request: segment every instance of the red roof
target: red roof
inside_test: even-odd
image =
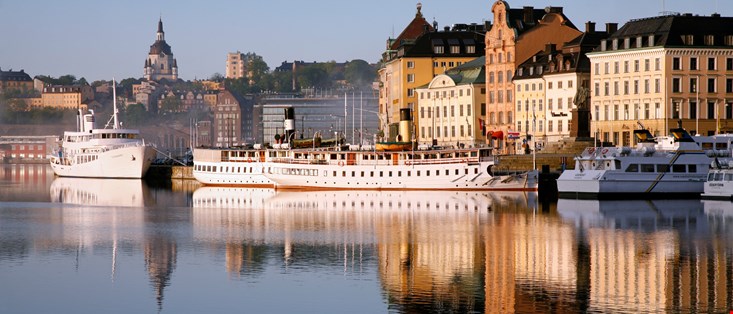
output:
[[[417,38],[421,35],[426,32],[426,26],[429,31],[434,30],[431,24],[427,22],[421,13],[421,9],[419,6],[414,19],[410,23],[400,34],[391,45],[390,48],[392,50],[396,50],[400,45],[403,40],[413,40]]]

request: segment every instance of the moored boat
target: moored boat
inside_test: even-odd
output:
[[[77,119],[78,130],[73,132],[64,132],[59,148],[49,156],[51,167],[56,175],[64,177],[115,178],[143,178],[156,154],[154,147],[145,143],[137,129],[122,129],[118,121],[116,103],[115,101],[113,112],[111,128],[96,128],[94,112],[90,110],[86,115],[79,109]]]
[[[266,166],[266,149],[226,148],[197,148],[193,150],[194,161],[193,172],[194,178],[205,185],[226,186],[272,187],[274,183],[264,175],[263,171]]]
[[[619,196],[641,198],[665,198],[698,197],[702,192],[711,160],[698,142],[708,140],[701,137],[692,138],[683,128],[672,129],[672,138],[654,138],[648,130],[635,130],[634,134],[639,142],[635,149],[628,147],[590,147],[585,149],[580,156],[575,158],[576,164],[574,169],[564,171],[557,180],[558,190],[560,197],[581,198],[613,198]]]
[[[361,189],[398,190],[482,190],[537,191],[537,171],[532,171],[499,175],[493,172],[494,158],[491,147],[483,148],[452,149],[388,152],[373,151],[307,150],[271,150],[265,176],[274,182],[277,189]]]

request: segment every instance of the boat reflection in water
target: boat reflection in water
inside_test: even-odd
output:
[[[153,199],[150,195],[149,190],[145,182],[139,179],[104,179],[84,178],[56,177],[50,187],[51,202],[96,206],[137,207],[144,207],[153,203]]]
[[[378,271],[381,284],[390,307],[401,311],[426,310],[457,311],[473,310],[482,311],[485,307],[484,273],[486,268],[482,262],[486,253],[482,231],[493,220],[496,211],[535,208],[535,193],[509,192],[504,193],[449,191],[311,191],[305,192],[279,191],[273,194],[270,189],[205,188],[194,191],[193,202],[193,225],[195,237],[198,241],[216,243],[225,239],[227,271],[234,277],[252,276],[260,273],[267,262],[264,258],[276,247],[285,265],[311,265],[317,267],[329,266],[340,268],[351,276],[366,276],[371,270]]]
[[[587,265],[579,267],[578,285],[589,288],[589,310],[620,312],[654,312],[671,311],[694,312],[726,312],[732,307],[730,283],[733,279],[733,263],[727,246],[730,230],[725,230],[725,224],[720,222],[720,210],[707,202],[703,205],[700,200],[659,200],[609,201],[560,199],[558,203],[558,212],[563,219],[575,224],[578,241],[578,263]]]

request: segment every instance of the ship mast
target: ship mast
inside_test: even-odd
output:
[[[118,112],[116,102],[116,83],[114,77],[112,81],[113,99],[113,120],[114,118],[113,125],[113,129],[118,129],[118,115],[117,117]]]

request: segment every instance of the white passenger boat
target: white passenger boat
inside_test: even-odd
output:
[[[210,148],[197,148],[193,150],[194,161],[193,174],[194,178],[205,185],[222,186],[274,187],[274,183],[263,174],[264,169],[266,166],[266,150],[260,149],[227,148],[223,149]]]
[[[118,121],[116,103],[115,101],[111,122],[111,128],[98,129],[95,124],[94,112],[90,110],[88,114],[83,114],[79,109],[77,120],[78,131],[74,132],[65,131],[59,148],[49,156],[51,166],[56,175],[66,177],[115,178],[143,178],[156,154],[155,149],[141,138],[139,130],[133,129],[122,129]]]
[[[733,160],[728,159],[724,160],[718,160],[717,157],[712,164],[706,181],[704,185],[704,190],[701,196],[704,199],[710,199],[733,200]]]
[[[500,175],[494,172],[494,157],[490,148],[445,149],[410,151],[390,151],[314,150],[271,150],[265,176],[274,181],[277,189],[339,189],[418,190],[432,189],[439,190],[486,190],[537,191],[538,173],[534,171],[506,174]]]
[[[576,159],[575,169],[564,171],[557,180],[558,190],[560,197],[579,198],[611,198],[620,196],[642,198],[660,197],[665,198],[698,197],[702,193],[711,159],[696,141],[703,141],[703,137],[692,138],[683,128],[672,129],[672,138],[653,138],[647,129],[633,131],[639,143],[635,149],[628,147],[588,147]]]

